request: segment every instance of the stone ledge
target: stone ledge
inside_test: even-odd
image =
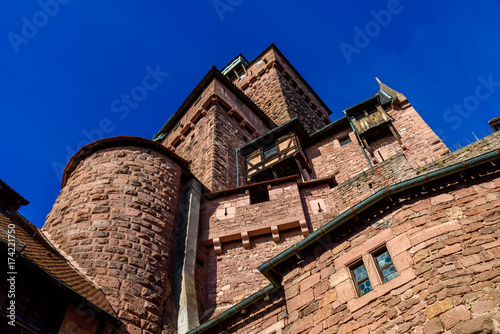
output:
[[[222,253],[222,243],[238,240],[242,240],[242,246],[247,249],[251,247],[249,238],[252,237],[264,235],[272,235],[274,242],[280,242],[279,232],[296,228],[300,228],[303,236],[305,237],[310,233],[305,219],[300,219],[302,220],[270,222],[266,224],[244,227],[227,231],[224,235],[211,236],[207,239],[199,241],[199,243],[205,246],[215,245],[214,247],[216,254]]]

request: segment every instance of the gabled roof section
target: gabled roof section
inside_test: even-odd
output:
[[[26,206],[30,202],[23,197],[2,180],[0,178],[0,207],[8,208],[12,208],[14,211],[18,210],[20,206]]]
[[[267,127],[272,128],[277,127],[274,123],[253,101],[229,80],[224,76],[220,72],[214,65],[211,70],[204,76],[198,84],[188,96],[177,110],[167,121],[160,130],[153,138],[154,141],[158,141],[168,133],[182,117],[186,111],[190,108],[197,98],[212,81],[212,80],[216,79],[227,88],[241,100],[265,123]]]
[[[380,90],[386,93],[392,97],[394,98],[395,97],[400,93],[389,87],[380,81],[378,77],[375,77],[376,80],[379,84]]]
[[[500,121],[500,116],[498,116],[488,121],[488,125],[489,123],[490,125],[499,121]]]
[[[317,141],[329,136],[329,135],[345,128],[350,128],[350,125],[348,120],[346,116],[343,117],[329,124],[315,132],[309,135],[309,141],[311,144],[317,142]]]
[[[49,243],[42,234],[42,232],[24,217],[16,211],[7,217],[0,213],[0,242],[7,244],[9,239],[6,232],[11,228],[7,227],[11,224],[16,225],[15,234],[16,241],[15,245],[17,254],[40,271],[42,275],[46,275],[61,284],[71,297],[76,300],[81,300],[82,297],[92,303],[98,312],[104,312],[104,316],[110,321],[116,324],[119,323],[117,316],[110,304],[107,300],[103,292],[68,263]]]
[[[357,111],[365,107],[369,106],[373,104],[379,104],[383,105],[391,101],[395,98],[390,96],[385,92],[381,90],[379,90],[373,95],[367,99],[360,102],[344,110],[344,113],[347,114]]]
[[[240,53],[241,54],[239,54],[234,58],[225,66],[224,65],[223,70],[220,71],[222,72],[236,61],[240,58],[245,62],[245,66],[246,65],[249,63],[247,59]]]
[[[328,115],[332,115],[332,112],[329,108],[317,94],[315,91],[301,75],[289,61],[278,48],[273,42],[270,46],[269,46],[256,57],[249,63],[248,63],[247,67],[250,67],[253,63],[257,61],[266,53],[270,50],[273,49],[286,63],[295,73],[300,80],[304,83],[307,88],[314,96],[325,108],[326,112],[327,110]]]
[[[69,160],[64,170],[61,185],[61,190],[65,185],[70,175],[85,158],[96,152],[107,148],[118,147],[139,147],[151,149],[172,159],[181,167],[183,172],[186,173],[192,177],[194,177],[189,171],[189,163],[185,160],[159,143],[141,137],[125,136],[119,136],[115,137],[107,138],[95,141],[79,149]]]

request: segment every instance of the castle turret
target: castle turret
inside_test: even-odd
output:
[[[48,216],[43,230],[63,254],[67,254],[75,266],[83,271],[86,276],[100,286],[121,320],[125,323],[123,333],[159,332],[162,316],[176,318],[175,304],[172,300],[170,270],[172,249],[174,240],[175,217],[178,203],[181,173],[185,162],[159,144],[145,139],[133,137],[116,137],[95,142],[80,149],[70,160],[64,172],[61,193]],[[164,305],[170,305],[166,311]]]
[[[253,60],[249,63],[241,54],[237,57],[223,69],[222,73],[255,102],[274,123],[280,126],[296,117],[309,135],[331,123],[329,116],[332,112],[293,66],[274,44],[272,44]]]

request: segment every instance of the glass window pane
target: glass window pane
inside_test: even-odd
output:
[[[358,286],[360,295],[363,295],[368,292],[372,290],[373,290],[373,288],[369,279],[368,274],[366,268],[364,264],[360,264],[360,265],[352,269],[351,269],[354,277],[355,283]]]
[[[384,278],[385,282],[387,282],[398,276],[398,273],[396,272],[393,273]]]
[[[382,277],[385,282],[387,282],[398,276],[397,270],[396,269],[392,261],[392,259],[388,251],[387,250],[382,253],[376,256],[375,255],[376,262],[382,274]]]
[[[360,266],[353,271],[357,274],[362,272],[366,270],[364,265],[362,265]]]
[[[362,296],[368,292],[369,292],[373,289],[369,280],[367,280],[361,284],[360,285],[360,290]]]
[[[388,252],[385,252],[381,254],[378,256],[377,255],[377,260],[380,261],[384,259],[388,256]]]
[[[365,279],[366,277],[367,279],[367,272],[365,271],[361,273],[356,275],[355,277],[356,277],[357,282],[359,282]]]

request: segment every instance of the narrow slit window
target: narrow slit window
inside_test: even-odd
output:
[[[391,257],[387,249],[384,249],[378,253],[374,255],[375,261],[378,269],[384,282],[388,282],[398,276],[398,273],[395,267]]]
[[[355,285],[358,292],[358,295],[361,296],[369,292],[373,289],[372,285],[369,279],[367,271],[365,266],[362,262],[357,265],[352,267],[351,269],[352,277],[353,275]]]

